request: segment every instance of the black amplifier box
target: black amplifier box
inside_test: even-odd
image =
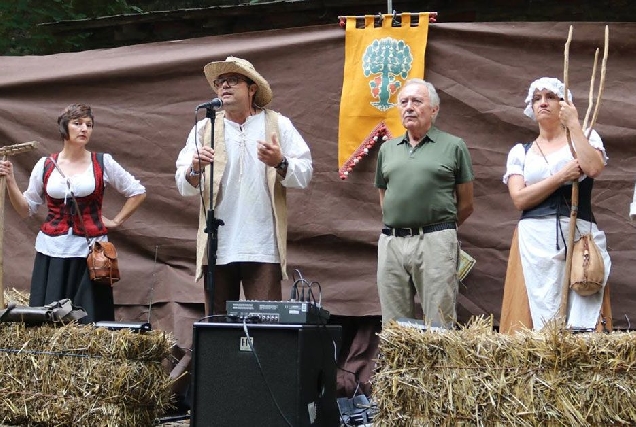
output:
[[[313,303],[308,302],[286,301],[251,301],[227,301],[226,307],[228,319],[235,319],[240,322],[246,319],[260,323],[295,324],[315,324],[313,325],[327,324],[329,317],[329,312]]]

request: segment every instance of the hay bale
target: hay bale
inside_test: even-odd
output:
[[[20,291],[13,287],[9,288],[4,288],[4,298],[5,306],[11,301],[17,305],[29,306],[29,293]],[[0,307],[0,310],[5,309],[6,307]]]
[[[446,331],[425,331],[393,323],[385,327],[380,335],[379,357],[373,381],[374,397],[378,406],[376,425],[386,426],[473,425],[479,426],[502,425],[526,426],[565,425],[569,426],[630,425],[636,420],[636,377],[633,372],[636,361],[636,332],[604,334],[595,333],[573,334],[555,322],[540,332],[527,330],[509,336],[492,331],[492,319],[478,318],[462,329]]]
[[[60,426],[150,426],[170,407],[172,395],[170,388],[172,381],[161,363],[169,356],[173,341],[170,335],[160,331],[152,331],[141,334],[125,329],[116,331],[73,323],[59,327],[51,326],[26,327],[23,323],[0,323],[0,368],[3,380],[0,384],[0,422],[15,425]]]

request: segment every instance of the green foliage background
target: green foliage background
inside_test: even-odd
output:
[[[79,50],[88,33],[78,33],[61,39],[54,37],[46,27],[38,24],[70,20],[75,20],[128,13],[137,13],[142,11],[138,7],[129,5],[125,0],[108,0],[104,1],[84,0],[4,0],[0,2],[0,55],[20,55],[43,54],[67,51]]]
[[[66,21],[88,20],[107,16],[137,14],[146,12],[227,6],[244,6],[285,2],[289,10],[293,10],[296,4],[300,6],[302,0],[70,0],[0,0],[0,55],[41,55],[105,47],[114,47],[128,44],[171,39],[170,26],[157,26],[159,34],[148,30],[153,24],[145,20],[146,25],[136,29],[144,35],[131,40],[123,40],[114,36],[112,28],[91,29],[87,28],[73,32],[60,32],[60,25],[40,25]],[[636,2],[632,0],[598,0],[592,1],[558,0],[395,0],[392,5],[399,10],[428,10],[440,12],[439,22],[557,21],[636,22]],[[268,29],[328,22],[336,22],[337,15],[348,14],[349,7],[358,6],[368,9],[368,13],[378,13],[382,8],[382,0],[303,0],[308,4],[314,4],[316,8],[309,10],[298,8],[298,15],[309,14],[313,19],[275,19],[267,21]],[[216,28],[189,20],[190,25],[199,25],[197,35],[212,35],[233,30],[232,22],[240,20],[239,30],[244,31],[252,23],[261,29],[262,11],[250,14],[245,7],[239,19],[232,14],[224,15],[221,9],[218,15],[227,17],[228,25]],[[126,23],[134,27],[135,17]]]

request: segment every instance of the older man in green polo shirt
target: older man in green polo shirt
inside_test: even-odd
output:
[[[451,326],[456,320],[456,302],[458,290],[457,270],[459,251],[457,228],[473,213],[473,184],[474,176],[470,155],[466,145],[462,139],[442,131],[433,126],[439,110],[440,99],[432,84],[421,79],[409,79],[398,94],[398,108],[406,131],[405,135],[385,142],[381,147],[378,156],[375,185],[379,190],[384,226],[378,240],[378,259],[377,282],[381,306],[383,324],[397,318],[413,318],[415,314],[414,292],[420,297],[425,323],[435,326]]]

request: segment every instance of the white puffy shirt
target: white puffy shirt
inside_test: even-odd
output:
[[[36,237],[35,250],[49,256],[62,258],[79,257],[86,257],[88,253],[88,245],[85,237],[72,234],[72,228],[67,234],[58,236],[49,236],[40,231]],[[145,187],[133,176],[114,160],[110,154],[104,153],[104,185],[111,185],[126,198],[145,193]],[[47,157],[43,157],[36,164],[31,173],[28,188],[23,194],[29,204],[29,214],[33,215],[42,204],[47,204],[44,194],[43,175],[44,164]],[[82,197],[91,194],[95,188],[95,182],[92,164],[83,172],[69,177],[71,188],[76,197]],[[66,181],[54,167],[47,183],[46,191],[48,195],[54,198],[66,198],[72,202]],[[108,240],[106,235],[91,239],[100,241]]]

